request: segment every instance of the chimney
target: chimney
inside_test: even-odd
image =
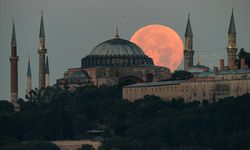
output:
[[[214,72],[218,72],[219,70],[219,68],[217,67],[215,67],[213,68]]]
[[[220,71],[223,71],[224,69],[224,59],[220,59]]]
[[[245,58],[241,58],[240,61],[241,65],[240,63],[241,67],[241,69],[245,69],[249,67],[248,66],[245,62]]]

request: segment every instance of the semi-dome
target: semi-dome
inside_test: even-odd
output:
[[[142,55],[143,56],[145,55],[141,48],[135,44],[127,40],[126,40],[119,38],[114,38],[101,43],[94,48],[90,53],[89,55],[109,56],[120,55],[140,56]]]
[[[134,66],[143,65],[154,65],[152,58],[151,58],[144,54],[143,50],[140,47],[133,43],[127,40],[119,38],[118,33],[115,38],[105,41],[97,45],[90,53],[90,54],[83,58],[81,64],[82,68],[90,67],[107,66],[131,66],[136,65]]]

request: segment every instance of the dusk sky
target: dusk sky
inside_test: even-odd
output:
[[[121,38],[128,39],[140,28],[146,25],[153,24],[160,24],[168,26],[177,31],[183,40],[188,14],[190,11],[191,17],[191,21],[194,37],[195,65],[199,59],[200,63],[210,67],[217,66],[220,58],[226,58],[227,35],[232,7],[235,11],[235,21],[237,33],[237,47],[246,49],[250,53],[250,36],[250,0],[0,0],[0,71],[0,99],[4,99],[9,100],[10,94],[10,45],[12,25],[12,18],[15,19],[17,42],[17,51],[19,58],[19,97],[25,98],[26,77],[28,56],[31,55],[31,63],[33,88],[38,86],[38,39],[40,23],[40,13],[42,8],[44,13],[46,44],[50,65],[50,84],[55,84],[57,79],[63,77],[63,73],[69,68],[80,67],[81,58],[85,56],[98,44],[106,40],[113,38],[115,34],[115,27],[119,25],[119,33]],[[184,69],[182,63],[178,69]]]

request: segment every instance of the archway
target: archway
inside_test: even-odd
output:
[[[132,84],[137,83],[145,82],[143,80],[137,77],[133,76],[124,76],[126,77],[121,77],[119,80],[119,85],[123,86]]]

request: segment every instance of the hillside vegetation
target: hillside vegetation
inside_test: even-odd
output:
[[[25,141],[41,140],[45,141],[62,140],[71,140],[86,139],[90,138],[86,131],[93,130],[105,131],[103,135],[104,139],[101,149],[104,150],[250,150],[250,95],[246,95],[236,98],[230,97],[209,105],[207,101],[187,103],[180,99],[168,101],[164,101],[158,97],[152,96],[147,96],[143,99],[131,103],[121,98],[121,89],[119,86],[98,88],[90,86],[77,89],[74,93],[55,87],[50,87],[42,91],[36,90],[31,92],[30,96],[25,101],[21,99],[19,100],[21,108],[21,112],[15,112],[12,105],[6,101],[0,101],[0,148],[7,150],[10,149],[16,149],[7,145],[17,145]]]

